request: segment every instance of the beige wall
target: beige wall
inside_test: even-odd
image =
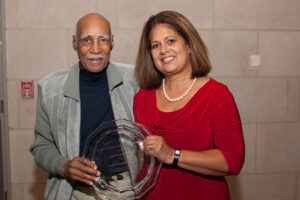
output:
[[[189,18],[196,27],[206,43],[208,47],[213,65],[212,77],[227,84],[234,95],[238,105],[243,123],[246,146],[246,163],[240,176],[229,177],[232,199],[237,200],[300,200],[300,115],[299,111],[300,99],[300,0],[184,0],[83,0],[6,0],[7,70],[9,113],[9,126],[11,166],[11,183],[13,194],[13,200],[29,200],[42,199],[45,181],[47,174],[36,166],[28,149],[33,140],[33,130],[35,118],[35,99],[20,99],[20,80],[32,80],[36,82],[42,77],[49,73],[65,67],[76,61],[76,56],[71,47],[71,37],[75,23],[79,17],[88,12],[99,12],[108,18],[111,22],[115,36],[115,47],[112,53],[112,61],[134,64],[142,25],[149,16],[159,11],[169,9],[179,11]],[[248,57],[254,54],[261,55],[261,68],[257,70],[248,69]]]

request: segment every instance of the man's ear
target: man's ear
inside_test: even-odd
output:
[[[73,41],[72,42],[73,48],[76,52],[78,47],[77,42],[77,36],[75,35],[73,35]]]
[[[114,35],[111,35],[111,50],[110,48],[111,52],[114,46],[114,38],[113,40]]]

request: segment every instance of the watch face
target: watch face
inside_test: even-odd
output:
[[[95,162],[100,172],[101,172],[100,181],[92,185],[99,196],[108,196],[113,199],[135,199],[139,198],[155,185],[161,168],[161,162],[156,159],[152,156],[147,156],[143,150],[143,142],[144,138],[151,134],[149,132],[143,125],[123,119],[103,123],[97,128],[93,132],[88,138],[84,149],[83,156]]]

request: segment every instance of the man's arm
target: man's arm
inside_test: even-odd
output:
[[[80,181],[87,184],[91,185],[95,181],[99,181],[100,172],[97,169],[95,163],[85,158],[76,157],[71,160],[67,160],[59,151],[55,143],[51,130],[49,119],[44,105],[42,89],[40,85],[38,85],[37,111],[36,118],[36,123],[34,132],[35,134],[35,142],[31,145],[30,150],[33,155],[35,159],[36,164],[52,174],[59,174],[64,177],[70,180],[76,181]]]
[[[36,113],[36,122],[34,131],[35,139],[34,143],[30,146],[30,151],[33,155],[35,159],[35,163],[47,171],[53,174],[60,174],[60,170],[61,168],[67,160],[65,157],[60,154],[54,141],[54,139],[51,131],[49,119],[43,102],[43,95],[41,86],[38,84],[37,110]]]

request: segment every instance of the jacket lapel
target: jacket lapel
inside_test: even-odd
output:
[[[80,132],[81,110],[80,102],[79,83],[79,63],[75,63],[71,68],[65,83],[64,88],[64,96],[68,102],[67,111],[66,109],[67,115],[67,119],[68,119],[67,123],[66,132],[66,143],[67,155],[66,155],[68,159],[71,159],[76,156],[79,156],[80,140]]]

